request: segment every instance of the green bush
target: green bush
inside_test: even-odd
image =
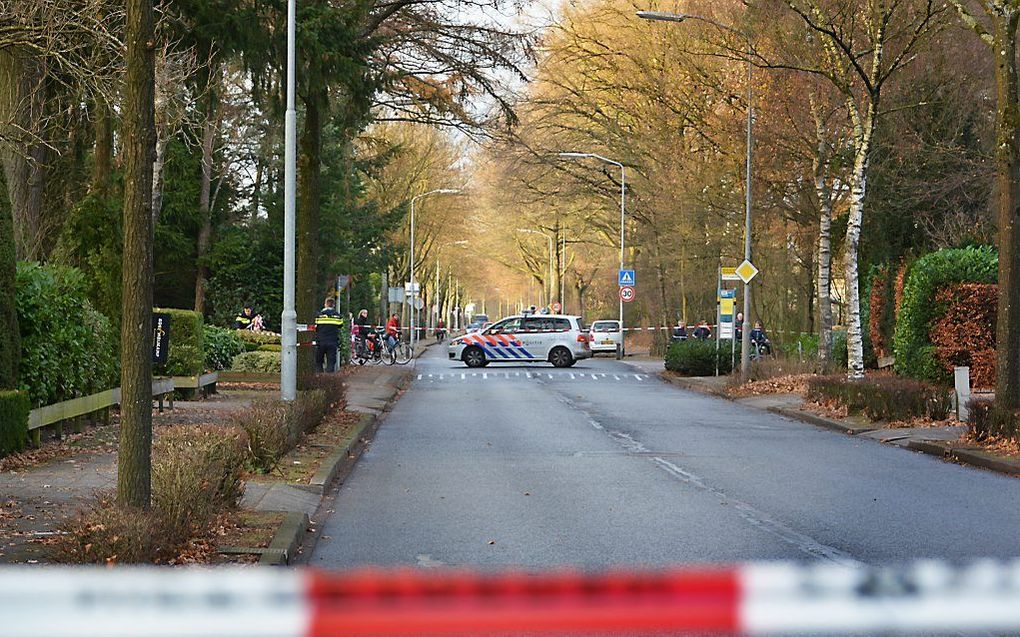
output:
[[[281,370],[281,354],[277,352],[252,351],[242,353],[234,357],[230,369],[231,371],[240,372],[263,373],[279,373]]]
[[[282,346],[278,344],[264,344],[262,345],[258,345],[255,351],[274,352],[282,352]]]
[[[221,328],[205,324],[204,331],[205,353],[205,368],[212,370],[220,370],[229,368],[235,356],[246,351],[245,344],[238,336],[235,330]]]
[[[194,376],[202,374],[205,370],[205,354],[204,343],[205,339],[204,324],[201,314],[190,310],[156,308],[154,312],[170,314],[170,328],[169,335],[170,345],[167,363],[158,367],[157,372],[169,376]]]
[[[995,283],[997,279],[998,259],[996,251],[992,247],[983,246],[940,250],[918,259],[909,270],[904,287],[902,301],[894,333],[895,370],[902,375],[941,383],[948,379],[948,373],[939,366],[929,336],[932,324],[945,312],[945,308],[935,302],[936,292],[945,287],[960,283]]]
[[[1015,440],[1020,436],[1020,413],[1011,412],[997,407],[994,399],[972,399],[967,406],[970,413],[970,429],[976,439],[980,441],[984,441],[996,436],[1002,436],[1011,438]]]
[[[878,376],[852,381],[841,375],[815,377],[808,381],[807,399],[824,404],[835,404],[846,408],[849,413],[863,414],[872,420],[903,421],[912,418],[929,418],[935,420],[944,420],[951,409],[951,392],[946,388],[933,385],[923,381],[892,376]]]
[[[44,265],[33,262],[18,263],[16,285],[16,301],[22,353],[19,368],[19,387],[28,393],[32,406],[42,406],[109,389],[117,385],[119,362],[116,355],[116,336],[109,320],[93,308],[87,299],[83,274],[76,269],[64,266]]]
[[[28,420],[30,408],[30,401],[27,393],[20,391],[0,391],[0,457],[23,450],[27,442],[28,436]]]
[[[686,376],[710,376],[716,373],[717,363],[719,374],[729,374],[732,370],[732,354],[730,345],[727,341],[717,347],[716,340],[690,339],[672,343],[667,351],[665,362],[666,369]],[[736,361],[740,361],[740,347],[738,343],[735,354]]]

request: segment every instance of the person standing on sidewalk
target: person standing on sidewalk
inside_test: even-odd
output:
[[[326,298],[324,306],[315,319],[316,345],[316,366],[317,372],[334,372],[336,368],[337,356],[339,341],[339,336],[344,320],[335,308],[335,298]]]

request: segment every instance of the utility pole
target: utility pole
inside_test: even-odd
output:
[[[283,311],[281,317],[281,400],[294,401],[297,396],[297,342],[296,329],[295,284],[296,150],[295,66],[296,0],[288,0],[286,99],[285,130],[284,257]]]

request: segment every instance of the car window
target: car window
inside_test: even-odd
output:
[[[593,331],[598,332],[617,332],[619,328],[618,327],[618,322],[614,321],[601,321],[593,324]]]
[[[512,318],[510,319],[506,319],[494,325],[485,332],[491,334],[506,333],[514,333],[520,331],[521,325],[521,318]]]
[[[536,332],[547,331],[548,320],[541,317],[528,317],[524,320],[523,327],[523,331],[531,333]]]
[[[550,320],[550,326],[553,331],[562,332],[569,331],[571,328],[571,324],[569,319],[563,318],[555,318]]]

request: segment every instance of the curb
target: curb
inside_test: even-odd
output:
[[[378,429],[379,421],[373,414],[362,414],[357,427],[348,443],[338,448],[320,464],[318,470],[309,483],[310,490],[319,494],[323,494],[330,483],[339,476],[343,479],[349,474],[354,465],[360,457]]]
[[[982,451],[975,449],[955,449],[950,445],[943,443],[924,441],[912,441],[907,443],[906,448],[911,450],[941,458],[945,460],[973,466],[1013,476],[1020,476],[1020,460],[1004,460]]]
[[[771,406],[766,408],[768,412],[832,430],[853,436],[877,430],[882,427],[867,425],[859,425],[829,418],[801,410],[779,406]]]
[[[675,376],[664,371],[656,373],[660,379],[667,383],[675,385],[683,389],[703,394],[730,399],[730,397],[726,392],[705,385],[696,381],[687,378]]]
[[[259,565],[278,566],[287,566],[290,562],[290,558],[300,545],[309,526],[309,516],[302,512],[288,513],[280,527],[275,534],[268,548],[262,554],[259,560]]]

